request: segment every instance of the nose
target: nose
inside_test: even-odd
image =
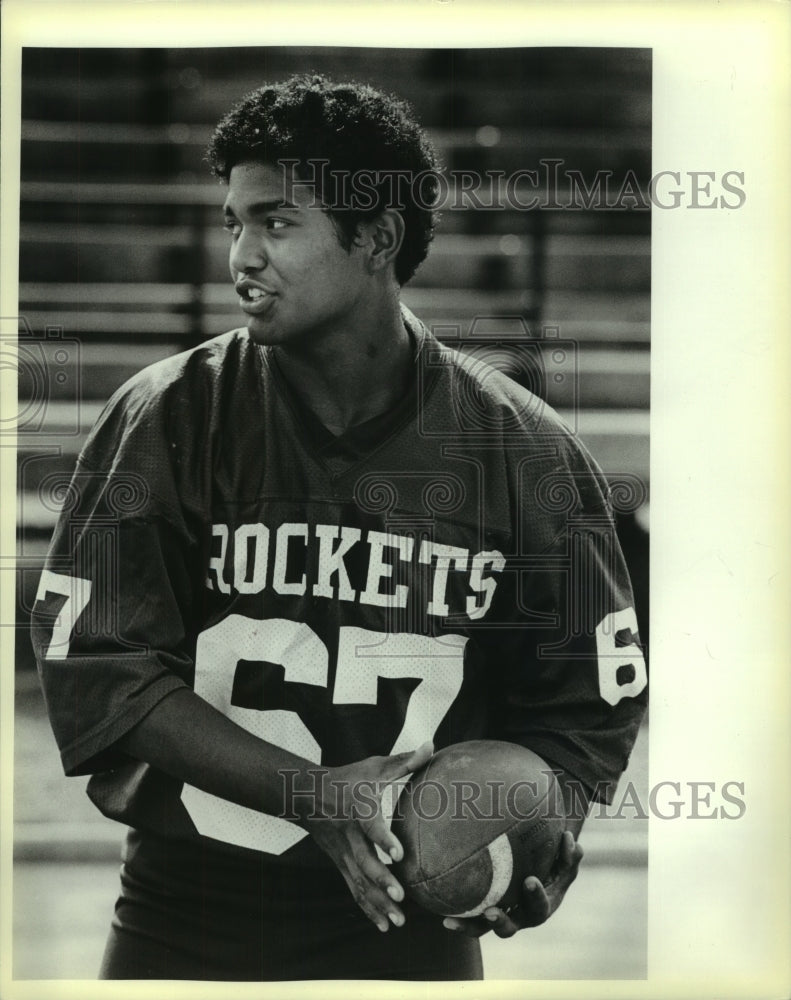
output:
[[[263,269],[267,262],[261,241],[247,228],[243,227],[236,240],[232,243],[229,255],[229,263],[231,274],[234,279],[239,275]]]

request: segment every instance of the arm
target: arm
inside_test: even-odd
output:
[[[553,871],[544,884],[532,876],[525,879],[520,903],[507,914],[494,906],[476,920],[445,919],[446,928],[476,937],[492,929],[500,937],[510,937],[519,929],[540,925],[555,912],[576,876],[584,853],[577,843],[592,796],[608,798],[625,766],[645,705],[646,670],[637,634],[628,575],[611,522],[603,516],[608,511],[602,500],[602,510],[591,515],[590,529],[581,533],[581,516],[559,535],[544,555],[553,554],[567,574],[535,572],[525,592],[533,591],[538,606],[556,616],[557,626],[533,632],[532,646],[528,640],[521,656],[515,658],[503,684],[506,708],[505,738],[527,746],[552,764],[564,793],[567,821]]]
[[[422,766],[433,752],[429,743],[412,753],[370,758],[348,767],[324,768],[256,737],[220,713],[189,688],[179,688],[164,698],[134,727],[118,741],[118,749],[211,794],[272,815],[285,815],[293,806],[298,824],[311,835],[339,868],[358,906],[382,932],[388,929],[388,920],[399,927],[405,920],[399,904],[404,891],[391,872],[376,856],[374,844],[399,861],[403,855],[402,846],[386,826],[379,812],[372,816],[355,814],[354,782],[365,782],[366,789],[395,781]],[[284,772],[294,776],[293,790],[312,794],[295,796],[292,803],[288,800]]]
[[[32,637],[52,727],[66,774],[113,774],[133,757],[202,790],[264,813],[283,815],[283,769],[292,771],[294,788],[311,787],[318,766],[289,753],[240,727],[193,691],[195,667],[192,637],[202,622],[206,555],[201,529],[201,497],[190,494],[190,484],[176,481],[173,469],[192,466],[191,453],[172,448],[166,425],[169,409],[149,385],[145,384],[111,402],[88,442],[70,486],[70,503],[63,506],[32,613]],[[401,900],[402,889],[376,855],[374,844],[400,857],[401,849],[376,810],[356,816],[351,793],[356,779],[388,783],[420,766],[431,751],[424,747],[416,754],[370,759],[345,768],[325,769],[316,806],[297,819],[338,866],[363,911],[381,928],[404,918],[387,890]],[[126,805],[114,805],[117,819]]]

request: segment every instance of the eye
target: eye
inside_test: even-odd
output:
[[[242,228],[240,224],[234,220],[227,218],[223,224],[223,229],[235,238],[239,236]]]
[[[271,217],[267,219],[265,224],[267,229],[271,231],[278,231],[288,226],[288,223],[284,220],[277,218]]]

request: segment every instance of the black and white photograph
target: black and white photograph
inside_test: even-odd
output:
[[[698,846],[715,825],[727,837],[754,828],[749,786],[737,758],[683,773],[667,761],[702,734],[672,727],[726,643],[688,621],[689,660],[667,655],[678,634],[668,625],[671,494],[700,480],[666,464],[668,431],[684,421],[669,398],[666,269],[672,227],[743,218],[751,204],[750,176],[739,161],[664,158],[669,50],[644,38],[502,35],[496,45],[466,35],[370,43],[375,33],[322,43],[291,25],[291,41],[168,38],[26,42],[18,49],[17,302],[3,301],[3,374],[15,382],[15,407],[3,409],[4,756],[4,979],[48,991],[70,981],[179,984],[312,983],[430,984],[437,996],[466,982],[596,991],[649,997],[658,967],[653,901],[667,882],[669,836],[691,825]],[[676,386],[688,384],[693,366],[680,362]]]

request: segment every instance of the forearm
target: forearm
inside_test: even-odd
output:
[[[304,817],[312,810],[307,796],[298,796],[292,801],[290,790],[314,788],[314,780],[307,772],[320,770],[320,766],[257,737],[229,719],[188,688],[180,688],[169,694],[118,742],[119,748],[131,756],[204,791],[258,811],[275,815],[284,815],[296,808],[300,814],[299,823],[304,826]]]

